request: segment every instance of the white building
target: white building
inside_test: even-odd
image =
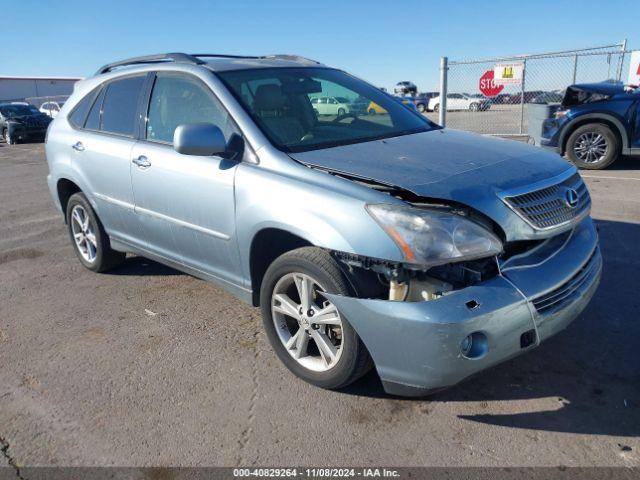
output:
[[[82,78],[70,77],[32,77],[0,76],[0,102],[5,101],[15,101],[24,100],[38,107],[47,100],[64,100],[73,92],[74,84]]]

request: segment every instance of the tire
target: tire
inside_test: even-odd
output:
[[[479,104],[474,102],[469,105],[469,110],[473,112],[475,112],[479,111]]]
[[[425,113],[427,109],[426,108],[425,104],[421,103],[418,103],[417,106],[416,106],[419,113]]]
[[[343,108],[339,108],[337,112],[337,113],[338,116],[342,116],[346,114],[346,110]]]
[[[579,127],[571,133],[567,141],[565,150],[568,158],[577,166],[582,169],[596,170],[603,169],[609,166],[620,156],[621,150],[621,143],[618,137],[608,125],[600,123],[590,123]]]
[[[434,112],[438,113],[440,109],[440,105],[439,104],[435,104],[433,110]]]
[[[368,111],[369,115],[376,115],[376,110],[374,108],[370,108]]]
[[[313,109],[314,112],[316,116],[319,116],[319,111],[317,109]]]
[[[312,315],[303,316],[298,314],[301,302],[299,293],[298,281],[308,281],[307,285],[319,286],[321,289],[310,288],[318,294],[311,302],[310,310],[327,309],[327,305],[332,306],[319,292],[323,291],[345,295],[350,295],[348,284],[336,262],[326,251],[315,247],[303,247],[284,254],[275,260],[268,268],[261,285],[260,302],[264,326],[268,338],[277,356],[291,372],[307,382],[322,388],[335,389],[348,385],[367,373],[373,365],[365,346],[347,320],[338,313],[336,315],[341,325],[339,340],[328,338],[336,332],[327,325],[321,325],[314,327]],[[327,355],[322,355],[314,336],[320,334],[334,342],[339,342],[334,361],[330,364],[326,359]],[[297,359],[293,357],[303,351],[297,347],[296,333],[300,333],[307,340],[304,344],[304,354]],[[290,308],[283,308],[286,303],[277,301],[284,296]],[[295,313],[298,318],[284,313],[284,310]],[[293,342],[288,349],[284,344],[288,341]],[[305,318],[308,323],[305,327]]]
[[[77,193],[71,196],[67,204],[66,215],[68,230],[74,250],[80,261],[86,268],[95,272],[104,272],[120,265],[124,260],[127,254],[111,249],[109,238],[105,231],[103,226],[86,197],[83,193]],[[89,220],[86,224],[86,229],[81,228],[80,221],[85,219]],[[76,240],[76,235],[82,235],[83,240]],[[96,241],[89,241],[90,237]],[[86,217],[82,216],[83,211]]]
[[[8,145],[12,145],[16,144],[16,139],[11,136],[8,129],[4,129],[3,134],[3,138],[6,144]]]

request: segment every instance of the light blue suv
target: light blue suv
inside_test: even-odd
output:
[[[45,148],[50,170],[48,181],[55,203],[65,217],[71,240],[81,264],[99,273],[123,263],[126,252],[141,255],[215,283],[262,310],[265,331],[278,357],[291,371],[308,382],[327,388],[342,388],[375,367],[388,393],[419,396],[453,385],[472,374],[524,352],[566,327],[587,305],[599,282],[602,264],[596,231],[590,217],[591,196],[576,170],[556,154],[521,144],[441,128],[380,90],[344,72],[304,58],[287,55],[245,57],[175,54],[140,57],[104,66],[93,77],[80,82],[49,129]],[[313,111],[312,98],[340,97],[378,104],[385,113],[320,115]]]

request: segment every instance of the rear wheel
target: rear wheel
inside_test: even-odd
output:
[[[577,166],[584,169],[603,169],[610,165],[619,157],[621,148],[619,139],[609,126],[599,123],[594,123],[581,126],[578,128],[569,136],[566,146],[566,153],[569,159]]]
[[[96,272],[103,272],[115,267],[124,261],[126,254],[111,249],[108,236],[86,197],[83,193],[76,193],[69,198],[66,211],[69,234],[76,253],[81,263],[87,268]]]
[[[370,108],[368,111],[369,115],[374,115],[376,114],[376,110],[374,108]]]
[[[433,110],[433,111],[437,113],[440,109],[440,105],[439,104],[435,104]]]
[[[355,381],[367,372],[372,365],[368,352],[353,328],[324,294],[329,293],[349,295],[348,284],[334,259],[324,250],[313,247],[305,247],[284,254],[273,262],[266,272],[261,288],[261,307],[264,325],[269,340],[277,355],[289,370],[302,379],[317,386],[331,389],[343,387]]]
[[[473,112],[477,112],[479,109],[479,104],[474,102],[475,103],[471,103],[469,107],[469,110]]]

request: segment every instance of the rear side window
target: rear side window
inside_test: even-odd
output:
[[[101,131],[123,135],[133,136],[135,132],[136,118],[136,114],[139,96],[144,82],[145,76],[135,76],[113,81],[107,85],[104,101],[102,107],[102,116],[100,126]]]

